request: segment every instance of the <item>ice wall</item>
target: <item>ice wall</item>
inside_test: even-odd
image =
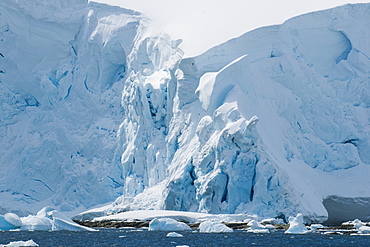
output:
[[[146,19],[136,12],[101,4],[84,1],[40,1],[7,0],[0,2],[0,175],[0,211],[16,210],[36,212],[44,205],[51,205],[63,211],[86,208],[113,200],[122,193],[122,172],[120,166],[120,153],[116,153],[118,128],[124,119],[125,110],[121,105],[121,99],[124,82],[129,76],[130,55],[144,34]]]
[[[110,212],[138,209],[164,209],[221,213],[249,212],[264,216],[292,216],[301,211],[308,220],[323,221],[328,217],[322,202],[328,195],[369,196],[369,192],[363,189],[370,184],[365,174],[370,173],[369,146],[369,56],[366,41],[370,36],[367,23],[370,5],[358,4],[309,14],[294,18],[279,26],[260,28],[211,49],[198,57],[182,59],[178,66],[166,66],[149,76],[141,78],[136,77],[140,90],[133,91],[132,96],[140,98],[135,114],[126,119],[120,128],[125,149],[122,158],[126,179],[123,196],[115,202]],[[125,92],[124,102],[128,102],[128,96]],[[132,127],[136,122],[137,128]]]

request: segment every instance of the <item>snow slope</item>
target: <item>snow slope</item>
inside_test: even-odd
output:
[[[368,25],[370,4],[350,5],[296,17],[279,26],[260,28],[211,49],[197,57],[183,58],[178,41],[167,36],[148,33],[146,18],[133,11],[85,1],[45,1],[7,0],[1,3],[0,27],[0,88],[1,107],[0,122],[0,208],[4,211],[35,211],[48,204],[62,211],[79,210],[118,199],[104,211],[109,214],[128,210],[147,209],[160,209],[214,213],[254,213],[264,217],[286,217],[300,212],[309,219],[320,222],[329,215],[321,202],[330,194],[345,197],[370,197],[368,174],[370,174],[370,133],[369,50],[367,43],[370,33]]]

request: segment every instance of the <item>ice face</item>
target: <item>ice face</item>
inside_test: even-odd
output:
[[[125,111],[131,113],[120,127],[120,138],[123,148],[122,162],[126,176],[123,194],[134,199],[129,203],[115,203],[113,211],[140,209],[163,209],[217,213],[252,212],[262,216],[285,218],[300,212],[314,222],[321,222],[327,218],[327,213],[322,203],[323,198],[332,194],[364,195],[363,186],[351,180],[350,176],[361,177],[368,183],[364,175],[370,171],[368,155],[369,125],[368,88],[366,83],[369,72],[365,64],[369,64],[367,49],[361,40],[368,32],[363,18],[368,18],[369,5],[352,5],[293,18],[282,25],[258,29],[211,49],[200,56],[183,59],[177,64],[160,69],[151,76],[136,76],[124,88],[124,104],[130,105],[133,97],[140,103]],[[171,61],[175,60],[173,56],[165,58]]]
[[[123,80],[127,75],[127,54],[130,54],[135,38],[141,31],[141,16],[135,12],[82,1],[9,1],[1,2],[0,29],[1,50],[0,63],[1,76],[0,139],[0,190],[1,198],[0,207],[3,211],[16,210],[36,212],[37,208],[50,204],[63,211],[87,207],[113,200],[121,193],[121,172],[119,166],[119,154],[114,153],[117,146],[117,130],[123,118],[123,109],[120,103]]]

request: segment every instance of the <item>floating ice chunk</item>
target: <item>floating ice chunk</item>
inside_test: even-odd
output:
[[[310,232],[307,228],[303,223],[303,215],[300,213],[298,213],[296,217],[289,217],[289,229],[285,231],[285,233],[290,234],[305,234]]]
[[[263,225],[254,220],[251,220],[247,225],[251,227],[248,230],[248,232],[253,233],[270,233],[270,232],[275,230],[275,227],[272,225]]]
[[[149,230],[151,231],[155,230],[160,231],[178,231],[191,230],[191,228],[186,224],[182,222],[179,222],[173,219],[169,218],[156,218],[149,222]]]
[[[182,237],[184,236],[180,234],[175,232],[171,232],[167,234],[166,237]]]
[[[12,213],[8,213],[2,216],[0,214],[0,230],[10,230],[20,228],[22,225],[22,223],[19,217],[15,214]]]
[[[370,232],[370,228],[369,226],[365,226],[359,219],[355,219],[353,222],[354,226],[358,232],[358,233],[363,234],[369,234]]]
[[[200,232],[213,232],[211,233],[220,232],[233,232],[233,229],[230,228],[224,224],[216,222],[209,221],[205,221],[200,224],[199,227]]]
[[[0,247],[13,247],[28,246],[26,247],[40,246],[36,243],[31,239],[32,240],[25,241],[21,241],[11,242],[8,244],[4,245],[0,245]]]
[[[72,221],[71,219],[50,207],[45,207],[39,211],[36,215],[30,215],[26,217],[21,218],[22,224],[22,230],[38,230],[51,231],[49,230],[56,231],[62,230],[75,231],[96,231],[96,230],[88,227],[82,226]]]

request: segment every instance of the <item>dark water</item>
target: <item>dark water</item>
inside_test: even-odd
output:
[[[116,229],[112,230],[103,229],[98,232],[69,232],[65,231],[51,232],[38,231],[30,232],[26,231],[6,232],[0,232],[0,244],[5,244],[16,241],[26,241],[32,239],[42,247],[46,247],[51,246],[55,247],[60,246],[153,246],[173,246],[186,245],[190,247],[197,246],[292,246],[370,246],[370,236],[350,236],[314,234],[302,235],[292,235],[284,234],[282,230],[271,234],[258,234],[248,233],[244,231],[236,231],[233,233],[210,233],[188,232],[180,232],[184,237],[180,238],[166,237],[168,232],[137,231]]]

